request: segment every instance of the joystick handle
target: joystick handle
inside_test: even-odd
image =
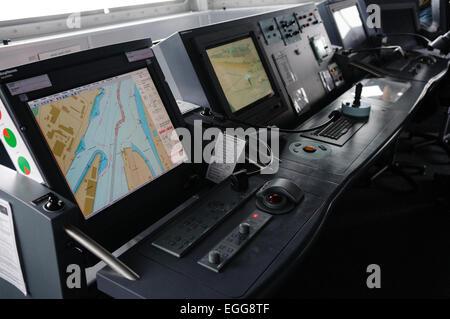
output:
[[[361,104],[361,100],[363,85],[360,83],[359,82],[356,86],[355,92],[355,96],[352,107],[359,107]]]

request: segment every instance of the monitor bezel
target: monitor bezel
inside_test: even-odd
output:
[[[398,2],[396,3],[381,3],[379,4],[381,8],[381,15],[383,15],[383,11],[407,11],[411,16],[411,21],[413,25],[412,26],[414,30],[411,32],[416,33],[418,33],[421,29],[421,24],[420,24],[418,8],[417,4],[413,3],[403,2]],[[385,33],[383,22],[383,17],[381,20],[381,30]]]
[[[16,124],[21,130],[22,136],[43,176],[46,185],[61,195],[76,203],[74,196],[33,114],[28,102],[92,83],[145,68],[149,73],[159,93],[175,129],[184,125],[181,114],[154,55],[142,60],[131,62],[126,58],[126,52],[151,48],[151,40],[142,40],[134,42],[96,49],[18,67],[11,78],[0,80],[0,95]],[[117,248],[130,238],[130,234],[136,234],[136,229],[141,230],[164,217],[172,208],[172,204],[164,203],[159,204],[158,199],[149,199],[148,193],[152,190],[165,189],[169,190],[164,183],[165,178],[172,180],[183,171],[187,171],[187,164],[182,163],[162,175],[130,193],[120,200],[96,213],[86,220],[79,207],[75,218],[78,225],[93,237],[100,240],[110,249]],[[25,95],[12,96],[6,87],[6,83],[12,82],[36,76],[47,73],[54,86],[26,93]],[[144,202],[152,200],[158,203],[153,211],[145,216],[146,221],[135,225],[130,223],[125,232],[114,238],[107,234],[106,229],[117,227],[121,225],[126,221],[135,219],[146,214],[138,211]],[[168,206],[168,211],[162,207]]]
[[[360,48],[366,48],[370,46],[370,34],[367,29],[364,12],[363,8],[358,0],[348,0],[344,1],[336,2],[327,4],[328,9],[330,14],[331,21],[335,30],[336,36],[339,37],[340,45],[345,49],[356,49],[354,48],[349,48],[344,45],[344,40],[343,40],[334,16],[334,13],[337,11],[354,6],[357,8],[360,18],[362,22],[363,29],[366,36],[366,39],[360,44]]]
[[[216,33],[206,34],[194,38],[194,42],[201,59],[201,65],[206,74],[207,80],[203,82],[209,86],[205,91],[207,95],[212,100],[212,104],[218,103],[221,107],[222,112],[231,119],[245,120],[250,121],[255,124],[259,124],[267,122],[274,118],[269,117],[264,121],[253,121],[257,116],[265,112],[269,115],[271,114],[267,110],[275,108],[282,110],[283,106],[281,95],[281,90],[274,79],[275,77],[267,57],[257,37],[254,32],[240,29],[241,30],[227,30],[220,34]],[[234,112],[232,110],[223,90],[206,50],[216,47],[244,39],[249,37],[253,42],[259,57],[269,80],[274,94],[271,96],[264,97]]]
[[[158,179],[182,163],[177,163],[171,168],[155,178],[151,180],[146,182],[138,187],[110,203],[102,208],[96,211],[94,211],[90,214],[86,216],[83,212],[80,207],[79,207],[82,212],[85,219],[87,220],[93,218],[95,215],[103,213],[107,209],[128,196],[137,191],[148,184]],[[68,184],[67,178],[61,170],[61,168],[55,156],[53,151],[49,145],[48,141],[46,140],[38,122],[34,116],[35,124],[39,127],[42,137],[44,138],[45,142],[49,149],[52,157],[55,162],[56,162],[61,175],[63,176],[67,184]],[[154,78],[151,74],[148,67],[144,67],[134,70],[130,70],[129,72],[117,74],[111,77],[108,77],[101,80],[108,80],[113,78],[117,76],[120,76],[143,70],[147,70],[149,75],[151,79],[154,83],[156,88],[156,84]],[[75,198],[75,195],[71,189],[71,191],[73,196],[78,207],[78,202]],[[81,87],[76,87],[72,88],[67,89],[69,90],[74,89],[78,89]],[[47,98],[52,96],[52,95],[40,97],[43,98]],[[65,90],[54,94],[59,94],[64,92],[68,90]],[[89,85],[97,82],[86,83],[85,85]],[[27,102],[27,104],[36,101],[32,100]],[[30,111],[32,107],[29,105]],[[160,95],[161,96],[160,92],[158,92]]]
[[[333,23],[336,29],[337,34],[340,38],[342,47],[347,50],[350,49],[358,49],[356,48],[347,48],[344,44],[344,39],[342,39],[341,33],[338,26],[335,18],[334,17],[334,13],[343,9],[349,8],[355,6],[357,10],[362,23],[362,27],[366,36],[365,40],[360,43],[358,47],[367,47],[370,42],[370,37],[368,31],[367,33],[367,28],[366,24],[365,17],[362,13],[363,11],[359,3],[359,1],[355,0],[348,0],[350,1],[345,1],[333,3],[329,4],[328,8],[330,10]]]

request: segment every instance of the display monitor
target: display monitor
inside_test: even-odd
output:
[[[333,10],[333,16],[340,36],[342,40],[342,46],[346,49],[353,49],[358,48],[367,41],[367,36],[357,5],[353,5],[351,6],[342,8],[337,10]]]
[[[132,72],[122,74],[28,102],[36,120],[85,218],[89,218],[162,175],[185,161],[186,156],[178,138],[173,138],[174,127],[147,68],[143,68]]]
[[[252,37],[246,37],[235,41],[209,48],[206,51],[208,57],[221,88],[233,114],[263,99],[274,95],[274,90],[269,79]]]

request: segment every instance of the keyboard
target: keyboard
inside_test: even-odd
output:
[[[339,139],[344,135],[348,133],[355,123],[355,121],[351,119],[341,116],[340,118],[334,121],[324,128],[322,128],[318,130],[313,133],[314,135],[329,138],[334,140],[338,140]]]
[[[339,146],[343,146],[347,141],[351,139],[354,134],[364,125],[366,121],[359,120],[344,116],[343,116],[324,127],[314,131],[302,134],[302,136],[330,144]]]

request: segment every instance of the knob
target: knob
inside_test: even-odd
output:
[[[271,25],[267,28],[271,31],[275,30],[274,29],[274,26],[272,25]]]
[[[52,194],[50,194],[48,198],[46,204],[45,202],[44,207],[47,211],[51,212],[55,212],[61,210],[64,206],[64,205],[63,201],[59,200],[59,199],[56,195]]]
[[[209,263],[214,264],[220,264],[221,260],[221,254],[217,251],[214,250],[209,253],[208,258]]]
[[[250,225],[247,223],[241,223],[239,226],[239,233],[242,235],[248,235],[250,231]]]

